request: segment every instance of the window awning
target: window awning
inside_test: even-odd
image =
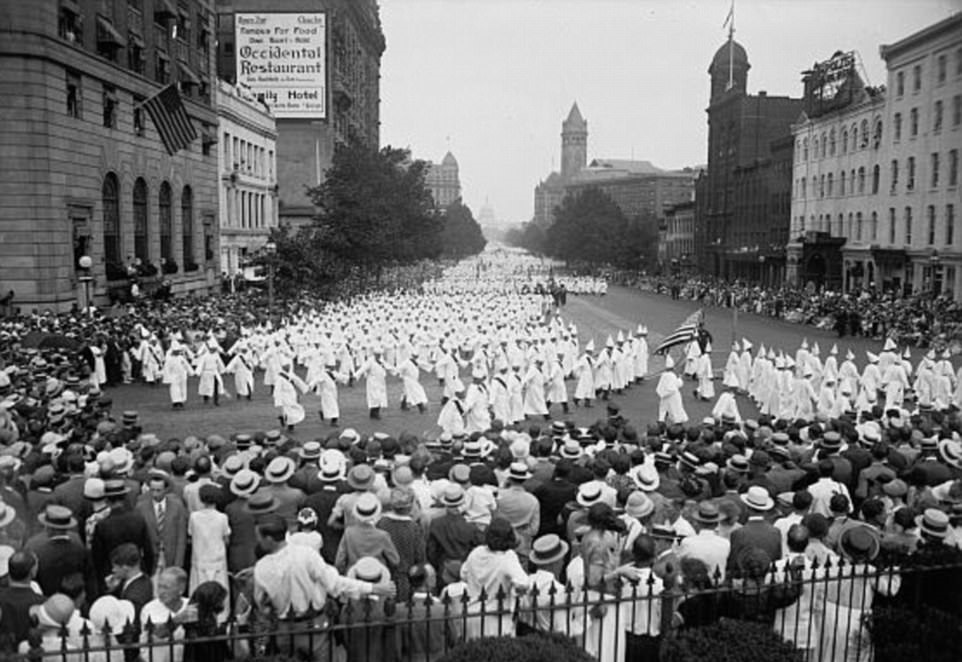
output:
[[[202,81],[187,65],[181,62],[178,62],[178,66],[181,82],[190,85],[200,85]]]
[[[111,23],[104,18],[98,15],[97,18],[97,39],[98,43],[109,43],[118,47],[122,47],[126,46],[126,40],[114,27]]]
[[[75,0],[60,0],[60,7],[76,16],[80,16],[80,10],[79,3]]]
[[[143,50],[146,48],[145,43],[142,37],[138,34],[134,32],[129,32],[129,42],[134,46]]]

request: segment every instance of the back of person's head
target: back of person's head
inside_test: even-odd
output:
[[[626,524],[616,516],[614,511],[608,503],[601,502],[592,504],[588,509],[587,514],[587,523],[591,528],[606,531],[622,532],[626,530]]]
[[[885,506],[881,499],[874,497],[866,499],[862,504],[860,510],[862,519],[868,522],[874,521],[885,512]]]
[[[193,468],[195,473],[200,476],[205,476],[210,474],[212,470],[212,464],[210,458],[205,455],[200,455],[194,462]]]
[[[631,465],[630,462],[630,458],[624,454],[618,454],[613,457],[611,461],[611,467],[617,475],[625,475],[629,470]]]
[[[572,468],[572,462],[566,458],[560,460],[555,464],[554,471],[554,477],[564,479],[568,478],[570,476]]]
[[[807,510],[811,505],[813,501],[813,495],[808,490],[804,489],[802,490],[798,490],[794,493],[792,501],[793,507],[796,510],[800,512]]]
[[[893,515],[893,522],[905,531],[911,530],[917,527],[917,523],[912,509],[907,507],[897,509]]]
[[[742,480],[741,476],[737,472],[727,471],[723,475],[723,481],[724,487],[728,490],[734,490],[738,488]]]
[[[429,573],[425,564],[415,564],[408,572],[408,577],[411,589],[414,590],[422,589],[426,588],[429,576]]]
[[[849,513],[850,502],[848,497],[841,493],[835,494],[830,498],[829,505],[830,510],[833,514],[842,515]]]
[[[757,547],[748,547],[740,556],[738,560],[738,565],[741,572],[744,577],[758,581],[762,581],[767,573],[771,562],[771,558],[765,550]]]
[[[78,453],[72,453],[67,457],[66,464],[67,471],[72,474],[76,474],[83,473],[85,469],[85,461],[83,456]]]
[[[170,468],[173,475],[179,477],[183,477],[187,472],[190,466],[187,458],[181,455],[174,458],[171,462]]]
[[[687,587],[696,590],[710,588],[712,583],[708,568],[705,562],[699,559],[688,556],[680,560],[680,567],[682,576]]]
[[[514,549],[517,545],[517,539],[512,526],[508,520],[502,517],[495,516],[492,520],[485,532],[485,545],[492,551],[505,551]]]
[[[214,484],[203,484],[198,491],[198,496],[202,504],[207,505],[215,505],[218,503],[221,493],[221,488]]]
[[[821,459],[817,465],[818,469],[819,477],[823,478],[832,476],[834,472],[835,466],[831,460],[827,459]]]
[[[18,551],[11,556],[8,562],[8,573],[10,581],[23,582],[29,581],[32,577],[32,574],[37,564],[37,560],[33,553],[22,551]]]
[[[635,563],[641,565],[650,563],[655,558],[655,542],[653,537],[647,534],[640,534],[635,540],[632,545],[632,558]]]
[[[820,513],[810,513],[803,518],[802,523],[809,531],[810,539],[818,540],[822,540],[828,532],[829,524],[828,519]]]
[[[603,479],[606,477],[611,466],[606,460],[600,458],[595,460],[592,466],[592,472],[595,479]]]
[[[124,567],[139,567],[141,563],[141,553],[139,547],[132,543],[122,543],[113,549],[110,554],[110,558],[111,564]]]
[[[810,539],[810,534],[808,528],[802,524],[793,524],[788,531],[786,539],[788,548],[790,552],[800,554],[804,552]]]
[[[262,537],[268,538],[276,542],[282,542],[286,539],[287,531],[287,526],[285,518],[275,513],[263,517],[257,526],[257,530]]]
[[[874,444],[871,450],[871,454],[874,460],[884,460],[888,457],[889,451],[888,445],[884,443],[881,442]]]

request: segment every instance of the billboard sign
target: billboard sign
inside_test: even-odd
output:
[[[236,83],[248,86],[256,97],[263,99],[278,119],[306,118],[311,119],[324,119],[327,115],[326,13],[321,12],[236,13],[235,21]]]
[[[861,83],[856,71],[856,61],[854,52],[839,52],[826,61],[814,65],[812,69],[806,72],[804,80],[805,90],[806,112],[811,118],[849,105],[853,99],[853,93]]]

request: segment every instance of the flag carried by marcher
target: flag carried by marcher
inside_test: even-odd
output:
[[[697,339],[699,326],[703,317],[703,311],[699,309],[687,317],[682,324],[678,327],[670,334],[664,338],[654,351],[655,354],[664,354],[673,347],[687,343]]]
[[[151,118],[169,154],[172,155],[188,146],[198,135],[192,123],[175,84],[171,84],[160,92],[149,99],[143,104]]]

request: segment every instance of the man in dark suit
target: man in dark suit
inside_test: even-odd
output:
[[[153,546],[157,572],[167,567],[184,567],[188,518],[185,505],[180,498],[171,494],[169,490],[170,480],[165,471],[153,470],[148,477],[149,493],[141,496],[137,504],[136,509],[146,522]]]
[[[727,566],[729,576],[737,576],[742,557],[747,550],[757,548],[764,551],[772,561],[780,559],[782,554],[781,533],[766,518],[766,513],[774,508],[774,501],[766,489],[758,485],[750,487],[741,497],[748,508],[748,517],[746,523],[731,533],[731,546]]]
[[[60,592],[74,595],[77,588],[83,586],[89,605],[97,596],[97,581],[91,556],[75,534],[70,535],[77,525],[77,520],[66,507],[50,503],[38,517],[47,534],[47,539],[39,544],[35,551],[38,563],[37,581],[46,596]]]
[[[85,465],[83,455],[76,453],[69,455],[66,459],[66,464],[69,477],[66,481],[56,486],[53,492],[53,502],[69,508],[79,520],[83,522],[85,510],[90,507],[84,496],[84,489],[86,478],[84,473]]]
[[[533,492],[540,504],[541,515],[538,536],[553,533],[565,537],[565,525],[558,520],[566,504],[574,500],[577,493],[577,487],[569,478],[571,471],[571,461],[567,459],[560,459],[554,467],[554,474],[551,479],[537,487]]]
[[[138,637],[139,631],[138,625],[142,608],[153,599],[153,585],[148,575],[144,573],[140,549],[134,543],[122,543],[114,548],[110,554],[111,573],[106,579],[106,584],[111,594],[122,600],[128,600],[133,604],[135,612],[133,626]],[[135,648],[124,650],[124,658],[126,662],[135,662],[139,657],[139,650]]]
[[[105,494],[111,510],[110,514],[98,523],[94,530],[91,548],[98,579],[101,584],[101,593],[106,590],[106,579],[110,569],[110,556],[115,549],[125,543],[132,543],[139,550],[143,563],[143,570],[148,576],[153,573],[155,566],[154,547],[146,521],[142,515],[127,505],[126,500],[128,488],[123,480],[112,479],[105,482]]]

